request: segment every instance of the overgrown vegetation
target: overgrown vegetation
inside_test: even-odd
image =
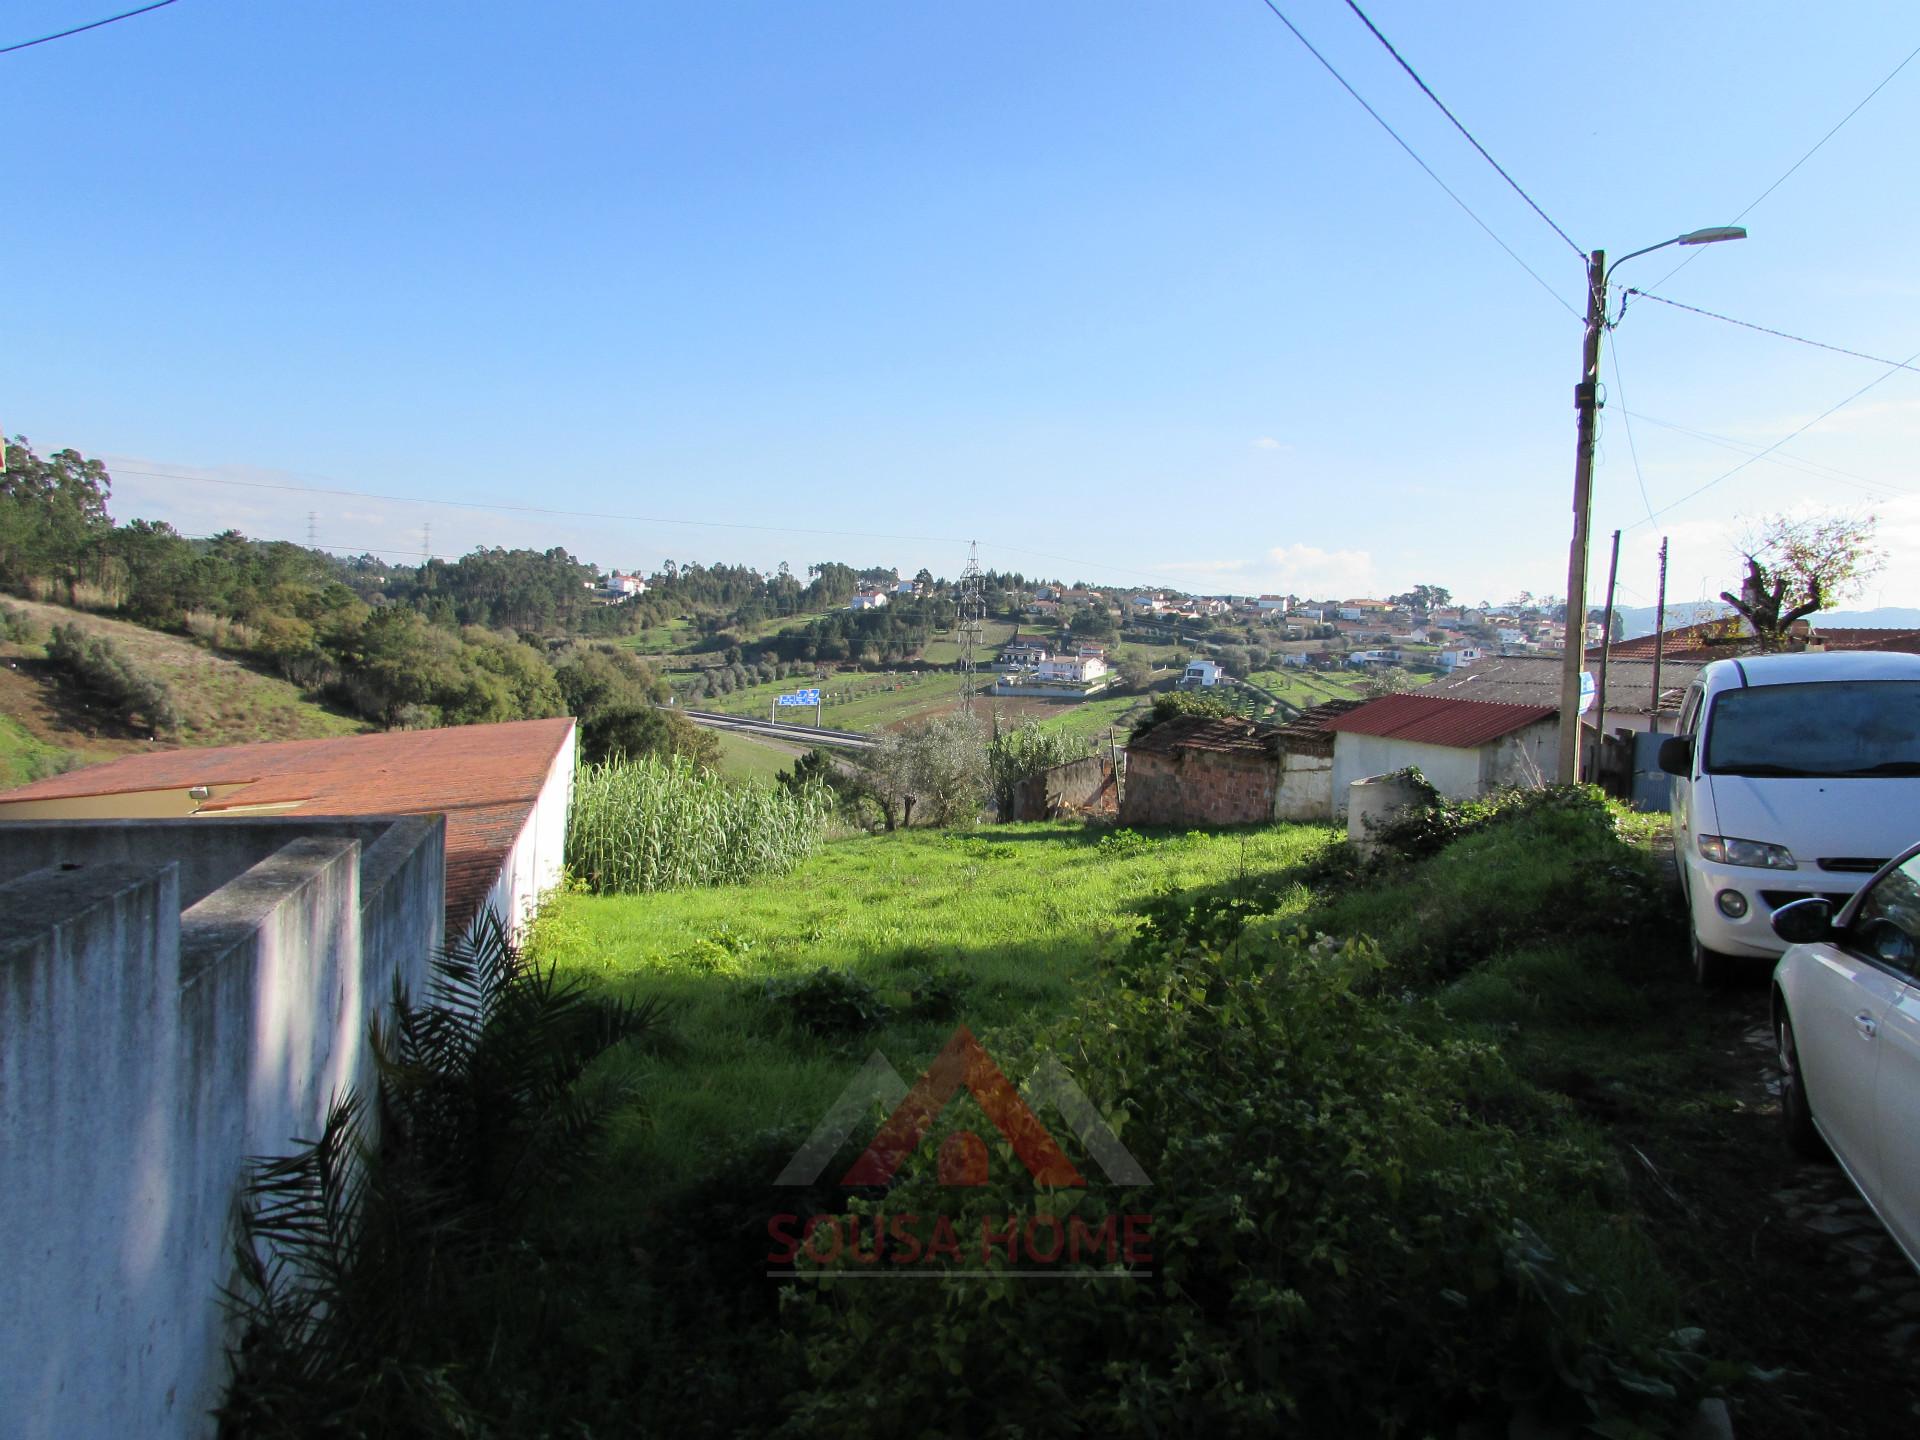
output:
[[[1089,752],[1086,740],[1043,727],[1030,720],[1005,728],[998,713],[994,714],[993,733],[986,747],[986,765],[989,785],[998,818],[1004,821],[1014,818],[1017,790],[1025,781],[1053,767],[1080,758]]]
[[[960,1236],[1070,1218],[1095,1231],[1111,1216],[1151,1211],[1151,1257],[1084,1285],[956,1284],[930,1309],[921,1286],[800,1284],[785,1313],[811,1383],[792,1405],[789,1434],[845,1436],[915,1432],[919,1417],[940,1413],[943,1433],[976,1435],[1389,1434],[1605,1425],[1612,1434],[1677,1433],[1704,1384],[1724,1378],[1648,1276],[1649,1252],[1631,1232],[1614,1231],[1606,1254],[1592,1240],[1623,1202],[1619,1175],[1605,1154],[1556,1123],[1550,1103],[1512,1073],[1491,1044],[1433,1033],[1379,989],[1388,962],[1376,944],[1294,934],[1241,943],[1150,935],[1086,995],[1085,1010],[1044,1034],[1020,1064],[1063,1059],[1123,1122],[1124,1142],[1152,1179],[1144,1197],[1106,1187],[1046,1192],[1006,1155],[987,1187],[943,1190],[925,1166],[853,1212],[949,1216]],[[954,1268],[979,1269],[984,1255],[971,1240]],[[988,1269],[1020,1268],[996,1251]],[[931,1150],[960,1121],[930,1135]]]
[[[145,671],[111,639],[86,632],[75,624],[55,625],[46,646],[47,659],[67,674],[85,694],[101,703],[115,719],[125,724],[140,720],[157,735],[172,731],[180,722],[173,695],[165,682]]]
[[[1222,696],[1198,690],[1170,692],[1155,696],[1151,710],[1134,723],[1133,734],[1138,737],[1160,724],[1178,716],[1194,716],[1222,718],[1236,714],[1234,707]]]
[[[833,803],[824,784],[791,788],[732,784],[703,771],[680,755],[582,766],[575,778],[566,849],[567,869],[588,889],[602,893],[642,892],[673,887],[733,884],[789,870],[819,844]]]
[[[1575,792],[1494,802],[1407,857],[1358,871],[1326,832],[1286,826],[1228,835],[1090,834],[1074,826],[1017,825],[974,836],[913,832],[841,842],[809,860],[799,882],[621,898],[568,894],[542,916],[537,950],[621,993],[673,997],[677,1050],[655,1059],[644,1113],[627,1109],[602,1160],[522,1231],[512,1279],[538,1301],[481,1343],[455,1296],[456,1338],[404,1393],[447,1396],[443,1412],[503,1434],[535,1414],[541,1433],[1080,1435],[1683,1433],[1698,1396],[1750,1380],[1690,1318],[1639,1221],[1628,1174],[1539,1062],[1564,1036],[1615,1049],[1652,1004],[1636,988],[1672,937],[1641,854],[1594,795]],[[1050,1110],[1042,1117],[1090,1180],[1086,1190],[1039,1189],[1006,1147],[993,1149],[986,1186],[937,1185],[932,1152],[979,1114],[951,1106],[885,1192],[834,1185],[881,1117],[874,1111],[811,1187],[779,1189],[771,1182],[873,1049],[910,1076],[962,1019],[1015,1080],[1056,1058],[1111,1119],[1150,1180],[1145,1190],[1113,1187]],[[1151,1214],[1150,1258],[1102,1259],[1107,1277],[1069,1285],[989,1278],[895,1285],[767,1278],[770,1214],[948,1216],[977,1260],[982,1222],[1099,1225],[1111,1215]],[[425,1433],[461,1433],[433,1413]]]

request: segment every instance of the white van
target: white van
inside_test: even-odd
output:
[[[1843,905],[1886,862],[1920,840],[1920,656],[1877,652],[1753,656],[1709,663],[1686,693],[1677,734],[1662,745],[1658,762],[1673,779],[1671,806],[1679,874],[1690,912],[1694,971],[1703,984],[1722,977],[1731,957],[1776,958],[1786,946],[1771,930],[1772,913],[1786,903],[1817,894]]]

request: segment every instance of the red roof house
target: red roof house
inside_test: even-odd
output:
[[[1553,706],[1473,701],[1416,693],[1383,696],[1326,721],[1323,729],[1334,733],[1333,818],[1343,817],[1351,782],[1416,766],[1443,795],[1458,799],[1471,798],[1507,785],[1538,786],[1553,774],[1558,740],[1557,711]]]

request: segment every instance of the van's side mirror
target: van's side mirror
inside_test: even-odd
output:
[[[1790,944],[1814,943],[1832,936],[1835,910],[1831,902],[1823,897],[1811,896],[1785,904],[1773,913],[1771,923],[1776,936]]]
[[[1659,747],[1657,758],[1659,768],[1666,773],[1684,778],[1691,775],[1694,749],[1694,737],[1685,735],[1666,738]]]

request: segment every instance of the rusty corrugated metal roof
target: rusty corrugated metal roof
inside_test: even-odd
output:
[[[1325,728],[1334,732],[1381,736],[1454,748],[1473,749],[1557,714],[1553,706],[1472,701],[1417,694],[1399,694],[1380,697],[1326,723]]]

